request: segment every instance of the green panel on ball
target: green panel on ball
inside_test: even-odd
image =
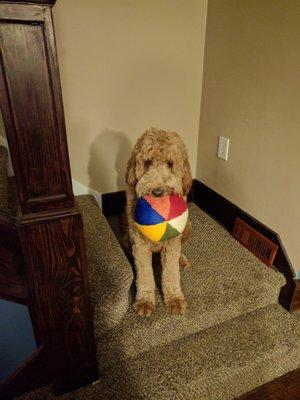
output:
[[[167,225],[165,233],[161,239],[161,241],[166,241],[174,238],[181,234],[181,233],[174,228],[173,228],[168,222]]]

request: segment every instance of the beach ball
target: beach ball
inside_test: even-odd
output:
[[[134,218],[137,229],[147,238],[154,242],[166,241],[174,238],[181,234],[184,230],[188,219],[188,209],[185,200],[178,194],[169,195],[160,197],[154,197],[147,195],[139,199],[136,205]]]

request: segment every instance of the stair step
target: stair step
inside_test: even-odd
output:
[[[280,287],[286,282],[283,276],[272,269],[266,267],[236,241],[214,221],[194,205],[190,205],[190,213],[193,224],[193,233],[185,252],[191,263],[191,268],[181,272],[182,284],[189,306],[187,316],[178,317],[167,314],[158,289],[157,298],[157,309],[154,315],[147,319],[140,318],[133,313],[128,296],[133,277],[131,267],[120,246],[94,200],[89,196],[79,196],[78,201],[83,215],[88,259],[95,306],[95,320],[101,377],[98,383],[62,397],[62,399],[151,399],[163,400],[172,399],[231,400],[290,371],[300,367],[300,321],[276,303]],[[20,397],[26,399],[54,399],[48,387]],[[155,264],[158,273],[161,267]]]
[[[101,375],[100,382],[60,398],[76,400],[86,399],[159,400],[187,400],[191,399],[212,400],[232,400],[295,369],[300,367],[300,322],[295,316],[288,313],[279,305],[274,304],[225,322],[168,344],[154,348],[136,357],[121,361],[116,354],[112,356],[110,365],[101,369]],[[45,400],[54,398],[50,391],[50,387],[45,387],[34,392],[34,397],[30,394],[22,396],[22,400]]]
[[[201,399],[220,400],[233,399],[300,366],[300,321],[294,316],[285,311],[280,305],[272,305],[243,315],[166,345],[157,347],[134,358],[121,361],[116,355],[115,363],[103,370],[102,385],[99,383],[99,398],[146,399]],[[96,388],[91,388],[90,393],[95,392]]]
[[[93,197],[89,195],[85,195],[76,197],[83,218],[85,239],[91,290],[93,303],[95,310],[95,315],[94,322],[96,331],[101,334],[119,323],[127,311],[129,304],[129,294],[133,279],[133,275],[132,268],[111,229]]]
[[[277,287],[282,286],[286,283],[284,276],[273,268],[265,265],[247,249],[240,244],[237,240],[218,223],[193,203],[189,207],[190,216],[192,223],[192,237],[184,251],[187,256],[192,256],[196,262],[202,266],[201,270],[205,275],[208,270],[212,270],[217,278],[224,282],[234,282],[239,284],[245,284],[245,287],[254,287],[263,280],[265,285],[271,289],[275,286]]]
[[[99,354],[103,364],[109,363],[111,357],[117,357],[123,359],[134,357],[156,346],[160,346],[246,313],[277,302],[280,289],[285,282],[283,275],[264,265],[246,249],[241,246],[232,236],[196,206],[192,204],[190,208],[190,216],[193,226],[193,232],[189,242],[184,251],[191,263],[191,267],[181,271],[182,288],[188,303],[188,311],[186,315],[177,317],[167,313],[162,301],[161,289],[157,291],[156,308],[155,314],[148,318],[138,317],[130,308],[122,321],[114,330],[103,336],[96,330],[99,344]],[[161,265],[155,265],[157,286],[159,286]]]

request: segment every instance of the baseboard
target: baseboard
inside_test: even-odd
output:
[[[127,191],[123,190],[121,191],[111,192],[102,194],[102,208],[103,214],[107,217],[114,215],[118,215],[123,213],[125,209],[126,203],[126,192]],[[194,193],[193,186],[188,196],[188,202],[193,201],[193,191]]]
[[[296,286],[293,298],[291,307],[291,311],[299,311],[300,309],[300,278],[297,278],[295,284],[296,282]]]
[[[78,195],[85,195],[89,194],[93,196],[97,202],[100,208],[102,209],[102,201],[101,203],[102,194],[97,191],[86,186],[74,179],[72,179],[73,191],[75,196]],[[8,152],[8,157],[7,172],[9,177],[15,176],[14,175],[14,173],[11,160],[8,143],[6,138],[0,136],[0,146],[2,146],[6,148]]]
[[[285,309],[289,310],[294,308],[296,303],[300,308],[300,283],[296,292],[295,275],[293,268],[286,251],[278,234],[268,227],[227,199],[216,192],[200,181],[194,178],[192,188],[189,194],[189,201],[193,201],[202,209],[219,223],[232,234],[235,221],[237,217],[241,219],[261,234],[270,240],[278,246],[278,250],[273,263],[274,267],[280,271],[286,278],[286,284],[281,290],[279,297],[279,302]],[[102,194],[102,211],[106,217],[119,214],[124,211],[126,203],[126,196],[125,191],[118,191],[109,193]]]
[[[295,273],[279,235],[271,229],[243,210],[200,181],[194,179],[193,184],[193,201],[202,209],[222,225],[226,229],[232,234],[236,218],[240,218],[257,231],[273,242],[279,247],[273,263],[273,266],[285,276],[287,283],[281,290],[279,298],[279,302],[285,309],[289,310],[294,306],[292,305],[295,291]]]
[[[88,195],[88,194],[93,196],[101,209],[102,209],[102,195],[101,193],[82,184],[76,180],[72,179],[73,192],[75,196],[84,195]]]
[[[0,385],[0,399],[9,399],[13,397],[17,396],[30,391],[37,388],[48,384],[50,380],[47,365],[45,350],[43,346],[41,346],[30,356],[26,360],[4,383]]]
[[[106,193],[102,194],[102,210],[103,214],[107,217],[114,215],[118,215],[123,213],[125,209],[126,203],[126,192],[124,191],[118,191],[114,192]]]

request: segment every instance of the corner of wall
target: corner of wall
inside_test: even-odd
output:
[[[86,186],[74,179],[72,179],[73,191],[75,196],[82,195],[92,195],[95,199],[101,210],[102,210],[102,193],[98,192],[97,191]]]
[[[200,65],[201,71],[201,85],[200,90],[199,109],[198,130],[198,132],[196,144],[196,165],[195,178],[199,178],[198,175],[198,166],[199,150],[200,132],[201,112],[202,103],[203,91],[204,70],[205,60],[206,40],[207,26],[208,6],[208,0],[206,2],[206,9],[204,25],[205,26],[204,31],[204,35],[203,48],[201,49],[203,56],[203,58],[201,66]]]

